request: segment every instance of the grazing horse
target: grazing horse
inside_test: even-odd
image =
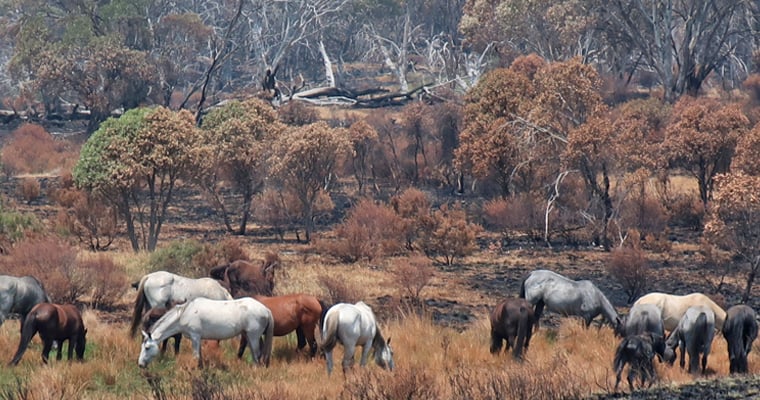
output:
[[[513,347],[513,357],[519,360],[522,356],[523,348],[527,349],[529,345],[535,320],[532,306],[527,300],[518,298],[508,298],[496,306],[492,311],[490,315],[491,329],[491,343],[490,352],[494,354],[498,353],[501,349],[504,339],[507,343],[505,350],[506,351]]]
[[[664,355],[665,347],[665,332],[660,310],[658,307],[650,304],[640,304],[632,307],[627,315],[622,318],[622,321],[615,333],[624,338],[635,335],[650,333],[652,337],[652,344],[655,353],[661,361]]]
[[[171,307],[158,306],[152,308],[143,316],[142,323],[142,330],[147,332]],[[180,344],[182,336],[181,333],[178,333],[170,338],[174,338],[174,354],[177,355],[180,349]],[[169,337],[163,341],[161,348],[161,355],[165,354],[168,345]]]
[[[315,357],[317,350],[317,344],[315,336],[315,329],[320,325],[324,313],[327,309],[326,304],[313,296],[305,294],[290,294],[276,297],[257,296],[253,297],[266,306],[272,313],[274,320],[274,336],[284,336],[295,331],[297,336],[297,350],[299,351],[309,344],[311,357]],[[246,347],[246,338],[242,337],[237,357],[242,357]]]
[[[758,334],[758,325],[755,311],[750,307],[746,305],[736,305],[729,308],[726,312],[726,320],[721,331],[727,342],[730,365],[730,373],[748,373],[748,368],[747,357]]]
[[[68,360],[72,359],[74,349],[79,360],[83,359],[85,348],[87,331],[84,326],[81,313],[74,305],[69,304],[61,305],[50,303],[40,303],[34,306],[23,321],[21,336],[17,351],[9,365],[17,365],[27,348],[34,335],[38,333],[43,342],[42,359],[44,363],[48,363],[48,357],[54,342],[58,342],[57,360],[61,360],[63,343],[68,339]]]
[[[376,321],[375,315],[368,305],[361,301],[355,304],[339,303],[329,308],[324,317],[322,332],[323,339],[322,348],[325,354],[328,375],[332,373],[333,365],[332,353],[338,341],[342,343],[344,350],[342,365],[344,374],[353,367],[355,347],[358,345],[362,346],[360,366],[365,366],[370,349],[374,349],[375,362],[382,368],[387,368],[392,371],[394,367],[393,354],[390,344],[390,338],[386,341],[383,337]]]
[[[274,321],[272,314],[263,304],[251,298],[244,298],[233,300],[214,300],[203,298],[196,298],[188,302],[175,306],[165,313],[153,326],[149,332],[142,331],[144,338],[137,365],[143,369],[159,352],[158,343],[178,333],[191,338],[194,356],[198,359],[198,366],[202,369],[201,339],[224,340],[245,333],[255,362],[268,366],[272,350]],[[262,348],[258,340],[262,335],[266,336]]]
[[[529,274],[527,278],[522,281],[520,292],[520,296],[535,306],[535,320],[539,321],[545,306],[549,310],[565,316],[580,316],[584,320],[587,328],[596,316],[602,314],[613,327],[617,327],[620,323],[619,315],[608,299],[592,282],[587,280],[575,281],[549,270],[535,270]]]
[[[642,388],[648,379],[649,381],[649,388],[657,378],[653,363],[653,358],[656,352],[655,345],[656,338],[650,333],[644,333],[642,334],[636,334],[625,337],[618,346],[615,353],[613,365],[616,375],[615,392],[617,392],[621,377],[622,372],[626,364],[629,364],[629,371],[627,379],[630,391],[633,392],[633,383],[637,374],[640,378]]]
[[[689,373],[695,373],[699,368],[699,354],[702,353],[701,366],[702,375],[706,370],[707,361],[710,351],[715,329],[715,315],[711,308],[707,306],[692,306],[687,309],[676,328],[670,335],[666,341],[666,347],[664,360],[671,364],[676,360],[675,349],[678,345],[681,353],[680,358],[680,365],[683,369],[685,365],[685,353],[688,352],[689,356]]]
[[[20,325],[22,330],[26,316],[35,305],[44,302],[50,303],[50,299],[41,282],[36,278],[32,276],[27,276],[19,277],[4,275],[0,275],[0,326],[9,315],[10,313],[16,313],[20,315]]]
[[[641,304],[655,304],[661,311],[665,330],[670,331],[674,330],[688,308],[692,306],[704,306],[708,307],[712,310],[715,317],[715,328],[721,330],[726,317],[725,311],[717,304],[707,296],[701,293],[693,293],[681,296],[656,292],[652,292],[641,297],[634,303],[634,306]]]
[[[232,296],[220,283],[211,278],[192,279],[164,271],[158,271],[146,275],[142,277],[137,287],[137,293],[129,335],[134,336],[141,321],[143,312],[147,309],[159,306],[169,307],[173,303],[182,303],[200,297],[216,300],[231,300]]]
[[[224,283],[229,289],[234,298],[258,295],[273,296],[275,283],[274,278],[274,272],[280,262],[279,256],[269,252],[261,263],[255,263],[244,260],[239,260],[212,268],[209,272],[211,277]]]

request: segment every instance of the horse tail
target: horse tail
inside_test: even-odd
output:
[[[327,312],[331,306],[327,304],[327,303],[320,299],[318,299],[319,305],[320,303],[321,311],[319,321],[319,327],[321,332],[324,321],[325,316]]]
[[[519,297],[524,299],[526,296],[525,283],[526,279],[523,279],[521,282],[520,288]]]
[[[515,346],[513,353],[514,358],[518,359],[522,359],[522,352],[526,341],[526,337],[528,333],[530,322],[527,308],[524,306],[520,306],[520,313],[518,321],[518,329],[516,341]]]
[[[324,321],[322,331],[322,341],[321,346],[324,351],[330,351],[336,346],[338,338],[337,331],[338,327],[337,322],[337,314],[332,314],[332,318],[326,318]]]
[[[132,322],[130,328],[130,336],[133,338],[142,319],[142,314],[144,310],[148,304],[144,289],[144,284],[147,279],[147,275],[140,280],[137,289],[137,293],[133,313]]]
[[[268,323],[266,329],[265,337],[262,350],[262,355],[264,358],[265,367],[269,367],[269,365],[273,347],[274,329],[275,322],[271,312],[268,315]]]
[[[17,351],[11,361],[9,365],[17,365],[27,348],[29,343],[37,332],[37,319],[36,321],[37,311],[33,309],[26,317],[23,322],[20,339]]]

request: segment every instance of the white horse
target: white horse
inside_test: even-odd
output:
[[[189,278],[164,271],[157,271],[143,276],[137,286],[137,293],[130,332],[133,337],[142,319],[142,315],[145,310],[159,306],[169,307],[173,304],[183,303],[201,297],[216,300],[232,300],[230,293],[215,279],[206,277],[197,279]]]
[[[390,344],[390,338],[386,341],[383,337],[377,325],[375,315],[368,305],[361,301],[355,304],[339,303],[329,308],[324,317],[322,332],[323,338],[322,347],[326,357],[328,375],[332,373],[333,365],[332,352],[338,341],[342,343],[344,350],[342,365],[344,373],[353,366],[355,348],[358,344],[362,347],[360,366],[365,366],[370,349],[374,349],[375,361],[380,367],[394,370],[393,354]]]
[[[726,312],[718,305],[707,296],[701,293],[693,293],[681,296],[668,294],[658,292],[654,292],[645,295],[638,299],[634,304],[634,306],[642,304],[652,304],[657,306],[661,311],[664,326],[665,330],[670,331],[674,330],[677,326],[688,308],[694,306],[704,306],[710,308],[714,314],[715,322],[715,329],[722,330],[723,325],[726,318]]]
[[[180,333],[192,340],[193,354],[198,360],[199,367],[203,367],[201,351],[201,340],[206,339],[219,340],[228,339],[244,333],[253,356],[253,361],[269,366],[273,340],[274,321],[271,311],[261,303],[248,297],[235,300],[212,300],[204,298],[197,298],[186,303],[178,305],[171,309],[152,326],[150,332],[142,332],[144,337],[138,363],[139,367],[144,368],[159,352],[159,344],[165,339]],[[259,341],[264,336],[263,350]]]
[[[540,318],[544,308],[565,316],[578,316],[584,319],[587,328],[595,317],[601,314],[615,328],[619,327],[620,321],[618,313],[607,298],[592,282],[587,280],[575,281],[549,270],[535,270],[529,274],[527,278],[523,280],[520,291],[520,297],[525,299],[535,306],[534,314],[537,322]]]
[[[670,334],[666,342],[666,347],[664,360],[672,364],[676,359],[675,348],[679,347],[681,352],[680,359],[680,365],[683,369],[685,365],[685,352],[689,353],[689,373],[695,373],[699,368],[699,355],[702,354],[701,363],[701,370],[704,375],[707,362],[715,332],[715,315],[710,307],[700,305],[689,307],[685,312],[675,329]]]

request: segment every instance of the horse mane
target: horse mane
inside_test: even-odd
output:
[[[163,321],[171,316],[172,317],[177,314],[181,314],[189,302],[185,302],[176,305],[173,307],[168,309],[161,317],[156,320],[150,328],[148,332],[151,335],[159,325],[163,323]],[[154,338],[152,339],[158,340],[158,338]]]
[[[595,290],[596,293],[602,306],[602,311],[605,317],[611,323],[614,329],[621,321],[620,317],[617,311],[609,300],[599,288],[595,285],[592,282],[588,281]]]
[[[386,345],[386,342],[381,332],[380,328],[376,324],[376,331],[375,335],[373,339],[372,347],[373,349],[376,353],[376,355],[379,355],[379,351]]]
[[[45,302],[49,303],[53,303],[52,302],[42,281],[35,276],[31,275],[28,276],[33,279],[39,286],[42,290],[45,300]]]

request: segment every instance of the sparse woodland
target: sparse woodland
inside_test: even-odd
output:
[[[760,186],[760,65],[757,4],[732,0],[705,4],[647,2],[464,0],[396,1],[307,0],[269,1],[86,1],[73,3],[30,0],[0,0],[0,274],[38,276],[55,302],[78,304],[84,311],[88,340],[84,363],[41,362],[36,338],[17,368],[0,368],[0,398],[290,399],[295,398],[395,399],[399,398],[550,399],[609,395],[615,382],[611,361],[618,341],[609,327],[584,329],[579,321],[547,315],[520,364],[506,355],[489,354],[488,310],[504,297],[517,295],[522,278],[539,267],[595,282],[621,313],[645,292],[707,293],[725,306],[744,302],[758,309]],[[146,370],[137,369],[140,342],[126,333],[135,291],[129,285],[149,271],[164,270],[192,277],[207,276],[210,268],[236,259],[262,260],[267,253],[279,255],[275,294],[306,292],[331,303],[365,301],[375,309],[386,337],[392,336],[397,368],[392,373],[373,366],[327,377],[323,360],[294,354],[295,337],[276,338],[272,364],[267,370],[235,358],[236,342],[204,343],[208,368],[197,371],[187,343],[178,357],[167,355]],[[708,365],[708,378],[728,378],[726,340],[717,335]],[[0,354],[13,354],[19,340],[18,320],[10,319],[0,327]],[[689,383],[696,377],[657,362],[658,386]],[[760,372],[760,350],[749,356],[750,373]]]

